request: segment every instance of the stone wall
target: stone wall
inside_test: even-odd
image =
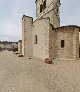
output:
[[[79,28],[77,27],[69,26],[65,26],[67,27],[62,27],[52,30],[54,31],[52,36],[52,33],[51,32],[50,37],[51,40],[51,36],[53,40],[52,44],[51,41],[50,39],[50,46],[51,47],[53,48],[50,48],[50,55],[51,58],[53,54],[53,58],[56,57],[54,58],[68,59],[79,59]],[[61,48],[61,40],[64,40],[64,48]],[[55,50],[52,50],[53,49]]]
[[[32,32],[33,18],[32,17],[26,16],[24,15],[22,19],[22,55],[24,55],[24,57],[32,57],[33,53],[32,39]]]
[[[44,18],[49,17],[50,19],[50,25],[51,23],[54,27],[55,28],[59,27],[60,25],[60,21],[58,17],[54,11],[55,10],[51,10],[51,11],[47,13],[47,14],[42,17]]]
[[[53,28],[52,30],[52,26],[50,25],[49,38],[49,58],[54,59],[56,57],[55,54],[56,50],[55,52],[56,49],[55,46],[56,48],[55,44],[56,38]]]
[[[33,55],[35,57],[43,59],[48,58],[49,58],[49,26],[50,28],[49,24],[50,26],[50,22],[49,18],[44,18],[46,19],[40,19],[35,21],[33,25]],[[35,41],[35,35],[37,35],[37,44],[34,43]]]
[[[59,2],[56,0],[46,0],[46,9],[44,9],[40,14],[40,5],[43,4],[42,0],[37,0],[36,5],[36,15],[37,19],[41,18],[45,18],[49,17],[50,18],[50,22],[55,28],[60,26],[60,21],[59,12],[60,2]],[[43,1],[44,1],[45,0],[43,0]],[[58,10],[58,11],[57,12],[57,10]]]

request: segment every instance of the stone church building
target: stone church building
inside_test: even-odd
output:
[[[78,26],[73,25],[65,26],[61,26],[60,28],[60,15],[59,17],[60,0],[37,0],[35,1],[36,5],[36,19],[33,23],[33,18],[25,15],[23,15],[22,22],[22,55],[25,57],[34,57],[42,59],[48,58],[55,59],[57,58],[62,59],[75,59],[75,60],[79,59],[79,35],[80,27]]]

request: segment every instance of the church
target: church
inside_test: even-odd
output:
[[[60,5],[60,0],[37,0],[35,1],[36,7],[36,19],[37,20],[33,21],[33,18],[29,16],[23,15],[22,20],[22,55],[25,57],[30,57],[28,58],[34,57],[42,59],[48,58],[53,59],[69,59],[78,60],[79,58],[79,35],[80,27],[75,25],[64,26],[60,26],[60,15],[59,17],[60,10],[59,10],[61,3]]]

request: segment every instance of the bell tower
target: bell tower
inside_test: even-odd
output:
[[[42,18],[46,18],[49,17],[50,18],[50,22],[53,26],[55,28],[60,26],[60,22],[59,11],[60,4],[60,0],[37,0],[35,1],[36,5],[36,18],[38,19]]]

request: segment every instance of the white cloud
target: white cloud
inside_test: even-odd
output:
[[[36,12],[35,7],[35,0],[0,0],[0,40],[6,39],[7,41],[7,39],[10,40],[8,39],[13,40],[17,40],[21,39],[22,27],[22,18],[23,14],[30,16],[33,16],[35,19],[35,13],[36,15],[35,10]],[[60,15],[61,19],[61,25],[66,25],[73,24],[80,25],[80,20],[79,22],[80,16],[80,0],[71,0],[73,1],[67,0],[61,0],[61,4],[62,2],[60,13],[61,11]]]

